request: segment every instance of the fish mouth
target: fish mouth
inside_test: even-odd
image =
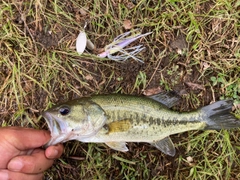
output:
[[[42,115],[44,118],[46,122],[51,133],[53,132],[53,128],[56,123],[54,119],[53,121],[53,118],[49,113],[45,112],[43,112]],[[57,133],[59,132],[54,132]]]
[[[47,112],[43,112],[42,116],[43,116],[46,122],[51,133],[51,137],[50,141],[46,144],[45,143],[44,147],[52,146],[50,145],[55,145],[59,143],[64,142],[70,136],[68,132],[67,134],[67,124],[62,121],[58,121],[54,116]]]

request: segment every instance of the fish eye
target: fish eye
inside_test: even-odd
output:
[[[63,108],[62,106],[59,110],[59,113],[63,116],[65,116],[69,114],[70,112],[70,108],[65,106]]]

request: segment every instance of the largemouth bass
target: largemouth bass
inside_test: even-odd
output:
[[[232,106],[232,100],[227,100],[219,101],[192,112],[180,113],[169,109],[178,99],[167,98],[166,94],[161,94],[150,97],[142,97],[127,95],[111,94],[113,95],[98,95],[90,97],[85,97],[73,100],[53,107],[42,114],[45,119],[51,132],[52,139],[45,145],[47,146],[72,140],[76,140],[84,142],[104,143],[113,149],[124,152],[128,150],[125,142],[146,142],[151,144],[164,153],[174,157],[175,153],[175,148],[169,136],[174,134],[192,130],[201,130],[214,129],[218,130],[223,128],[226,129],[240,127],[240,122],[235,116],[230,113]]]

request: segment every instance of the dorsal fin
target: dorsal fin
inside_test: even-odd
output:
[[[181,98],[175,91],[170,91],[168,92],[162,92],[151,96],[147,96],[150,98],[163,104],[169,108],[170,108],[177,104]]]

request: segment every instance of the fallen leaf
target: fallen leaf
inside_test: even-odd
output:
[[[146,96],[149,96],[160,93],[161,91],[162,93],[162,89],[159,87],[154,87],[156,88],[152,88],[150,89],[144,90],[143,94]]]
[[[236,104],[234,104],[233,108],[232,106],[232,111],[239,110],[240,110],[240,103]]]
[[[181,55],[183,55],[183,51],[181,49],[177,49],[177,53]]]
[[[84,8],[80,8],[80,10],[79,11],[82,16],[86,16],[87,14],[86,10]]]
[[[203,69],[204,70],[205,70],[209,68],[210,66],[208,63],[204,62],[202,63]]]
[[[123,27],[127,30],[132,29],[132,22],[129,20],[124,20],[123,25]]]
[[[90,74],[89,74],[85,76],[86,80],[93,80],[93,76]]]
[[[192,163],[193,162],[193,158],[190,156],[189,156],[186,158],[189,163]]]
[[[200,89],[201,90],[205,90],[205,87],[202,85],[190,82],[186,82],[184,83],[192,89],[195,90]]]

